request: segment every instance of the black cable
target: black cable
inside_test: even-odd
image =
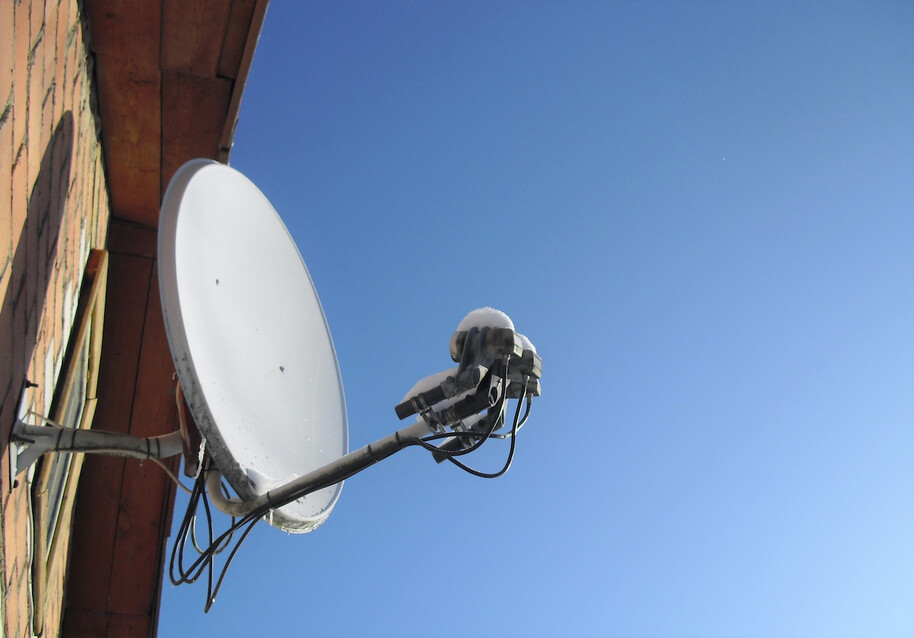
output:
[[[309,494],[346,480],[368,466],[353,470],[342,477],[330,478],[321,483],[304,487],[291,494],[280,503],[268,503],[237,519],[233,517],[228,529],[215,537],[212,514],[206,492],[206,474],[214,470],[211,459],[207,459],[193,485],[188,504],[172,549],[169,570],[170,581],[175,585],[194,583],[206,570],[207,574],[207,595],[204,613],[213,605],[236,553],[256,524],[270,512]],[[504,423],[507,404],[507,374],[510,357],[506,357],[504,364],[504,391],[487,416],[488,423],[483,432],[452,432],[435,434],[408,442],[406,446],[418,445],[430,451],[440,454],[468,473],[484,478],[496,478],[506,473],[510,467],[516,450],[516,434],[528,418],[532,403],[525,389],[518,401],[510,434],[492,436]],[[510,450],[504,467],[496,473],[484,473],[467,466],[455,458],[476,450],[490,438],[503,438],[511,436]],[[209,545],[202,549],[196,537],[196,520],[201,500],[206,519]],[[475,441],[463,449],[451,452],[429,442],[444,438]],[[213,585],[214,557],[229,547],[236,532],[245,528],[234,544]],[[189,566],[185,566],[185,555],[188,539],[199,555]],[[526,398],[527,407],[522,418],[519,411]],[[222,483],[223,490],[228,497],[228,491]],[[177,558],[177,575],[175,567]]]
[[[504,392],[499,401],[498,407],[491,424],[484,433],[460,432],[437,434],[420,439],[419,444],[423,447],[441,455],[449,461],[470,474],[483,478],[497,478],[505,474],[511,466],[516,448],[516,433],[526,421],[530,414],[532,403],[527,393],[525,380],[524,391],[518,399],[510,435],[493,435],[494,430],[498,429],[498,424],[503,420],[508,396]],[[476,470],[462,463],[455,458],[473,451],[481,446],[489,437],[498,438],[511,437],[508,459],[502,469],[494,473],[487,473]],[[478,441],[469,447],[458,451],[448,451],[428,443],[428,441],[444,438],[453,438],[455,437],[466,438],[479,437]],[[520,413],[521,406],[526,400],[527,406],[522,419]],[[505,383],[507,383],[508,361],[505,365]]]
[[[197,546],[195,532],[197,513],[201,498],[204,503],[204,510],[207,517],[207,526],[210,531],[210,543],[212,538],[212,526],[211,515],[206,497],[204,478],[205,472],[201,472],[194,484],[187,510],[179,530],[173,550],[170,566],[170,577],[174,585],[194,582],[199,576],[202,570],[198,569],[200,563],[198,560],[188,568],[185,567],[184,558],[189,536],[198,553],[203,554],[207,550],[200,550]],[[178,560],[177,577],[175,573],[175,556]]]
[[[498,423],[502,418],[502,414],[504,407],[504,397],[502,397],[497,410],[492,412],[487,418],[491,419],[491,423],[484,432],[462,431],[464,432],[449,432],[427,436],[419,439],[417,444],[430,451],[448,456],[460,456],[468,454],[479,448],[492,434],[498,427]],[[474,443],[467,447],[460,450],[452,451],[445,450],[441,447],[429,444],[428,441],[441,439],[444,438],[477,439]]]
[[[207,613],[215,601],[229,567],[236,553],[248,535],[261,518],[254,518],[249,524],[242,534],[227,558],[225,563],[222,568],[216,584],[215,589],[213,589],[211,583],[207,595],[207,602],[204,608],[204,612]]]
[[[208,613],[221,587],[228,569],[238,549],[260,517],[249,515],[237,520],[233,516],[232,523],[226,531],[214,538],[212,515],[206,494],[205,483],[206,472],[212,471],[211,460],[203,468],[194,484],[188,506],[176,537],[171,556],[169,574],[171,581],[174,585],[193,584],[206,570],[207,574],[207,597],[204,611]],[[221,568],[214,587],[213,580],[214,557],[228,547],[235,532],[246,524],[247,528],[235,544],[226,561]],[[195,524],[201,500],[206,518],[209,544],[201,551],[195,536]],[[192,543],[199,555],[189,566],[185,566],[185,554],[189,539]],[[177,559],[177,575],[175,567]]]
[[[204,472],[201,471],[194,483],[191,492],[188,505],[178,531],[171,555],[169,569],[169,574],[172,584],[177,585],[188,582],[188,572],[184,569],[183,560],[184,550],[186,546],[189,530],[196,516],[198,504],[205,487],[203,483]],[[177,557],[178,563],[178,572],[180,578],[175,577],[175,562]]]
[[[512,428],[512,433],[508,457],[504,466],[500,471],[493,473],[484,473],[467,466],[451,456],[446,457],[448,460],[465,471],[475,476],[483,478],[497,478],[505,474],[511,466],[515,452],[516,446],[516,433],[518,428],[520,413],[520,408],[522,404],[522,399],[518,401]]]
[[[532,406],[532,396],[527,395],[526,402],[527,407],[521,420],[517,427],[516,431],[519,432],[529,418]],[[514,432],[507,434],[493,434],[491,438],[504,439],[514,436]],[[522,402],[522,399],[518,400]]]
[[[498,428],[498,424],[503,418],[507,400],[507,392],[503,391],[496,408],[490,411],[491,423],[484,433],[460,432],[455,432],[433,435],[419,439],[418,444],[428,450],[448,457],[465,455],[478,449],[492,434]],[[457,451],[451,451],[445,450],[438,446],[430,445],[426,441],[442,438],[456,437],[471,437],[482,436],[475,443],[468,447]],[[507,372],[510,355],[505,359],[504,370],[504,379],[507,384]]]

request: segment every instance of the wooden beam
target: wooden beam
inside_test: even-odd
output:
[[[231,0],[198,0],[194,2],[183,0],[163,0],[162,11],[161,68],[204,77],[215,77],[218,70],[220,54],[222,50],[231,8]]]
[[[219,155],[219,142],[226,119],[233,81],[225,78],[203,78],[176,71],[165,71],[162,78],[163,96],[162,127],[170,133],[164,141],[162,152],[162,190],[163,194],[170,179],[182,164],[193,158],[204,158],[217,159]]]
[[[162,141],[161,98],[161,83],[159,68],[140,55],[136,61],[126,61],[97,52],[97,80],[106,168],[113,212],[116,217],[153,227],[157,226],[159,198],[160,164]]]
[[[152,614],[157,607],[163,574],[165,543],[169,530],[167,526],[176,488],[162,469],[156,463],[127,460],[120,494],[120,507],[115,544],[108,609],[119,614]],[[166,335],[159,294],[158,279],[153,270],[146,307],[144,328],[129,433],[139,437],[156,436],[177,430],[174,368]],[[156,575],[155,579],[137,579],[136,574]],[[168,460],[172,470],[176,470],[176,458]],[[157,586],[149,588],[152,581]]]
[[[99,402],[93,427],[104,430],[127,433],[133,406],[133,395],[136,384],[146,307],[152,270],[152,260],[110,254],[106,316],[97,392]],[[73,524],[68,580],[80,586],[67,587],[67,604],[69,608],[89,612],[103,612],[107,610],[114,556],[113,548],[118,526],[118,510],[125,460],[114,457],[89,455],[83,464]]]
[[[220,76],[235,78],[227,115],[219,144],[220,150],[219,161],[228,163],[230,156],[239,115],[242,95],[265,18],[269,0],[255,0],[249,19],[246,12],[247,0],[235,0],[232,17],[234,18],[236,8],[239,13],[245,8],[244,18],[239,18],[239,24],[236,28],[234,20],[230,20],[230,29],[226,35],[226,41],[220,61]],[[240,29],[240,24],[247,21],[248,26],[240,58],[237,64],[237,71],[232,75],[232,70],[237,49],[235,41],[239,35],[233,31]]]
[[[103,637],[107,635],[108,616],[106,612],[98,612],[79,610],[71,607],[67,609],[62,625],[60,634],[61,636],[78,638],[88,636],[99,637]]]
[[[219,58],[218,75],[229,78],[236,79],[241,69],[241,63],[249,37],[256,0],[232,0],[230,15],[223,45]]]
[[[172,431],[175,426],[173,368],[160,307],[155,269],[155,234],[161,197],[172,175],[186,160],[199,157],[227,160],[244,84],[262,26],[267,0],[144,0],[83,0],[91,31],[97,83],[98,108],[113,218],[109,230],[110,274],[95,427],[145,436]],[[63,631],[63,636],[151,636],[156,630],[167,537],[170,529],[175,489],[156,465],[111,457],[89,456],[83,468],[74,520]]]
[[[95,623],[93,614],[110,614],[109,636],[118,622],[125,628],[141,625],[153,627],[160,599],[166,541],[169,531],[175,487],[156,464],[103,456],[88,456],[83,467],[73,532],[68,581],[79,585],[67,589],[68,609],[64,627]],[[110,255],[108,306],[98,392],[99,400],[94,427],[141,436],[152,436],[174,431],[176,424],[173,367],[160,306],[154,259],[114,253]],[[76,628],[67,635],[80,635]]]
[[[134,0],[84,0],[84,9],[88,17],[91,34],[91,45],[94,52],[124,60],[136,61],[140,58],[153,56],[158,61],[159,44],[161,36],[161,0],[145,0],[141,3]]]

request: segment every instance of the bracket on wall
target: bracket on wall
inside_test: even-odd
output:
[[[64,427],[27,409],[26,395],[36,384],[26,380],[20,396],[16,420],[13,426],[10,439],[10,486],[14,487],[20,474],[29,468],[46,452],[69,452],[96,453],[144,460],[165,458],[181,454],[184,448],[182,433],[178,431],[155,437],[140,437],[120,433]],[[41,425],[27,422],[30,418],[41,422]]]

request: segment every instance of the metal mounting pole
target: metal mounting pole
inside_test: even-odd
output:
[[[140,459],[165,458],[179,454],[183,451],[182,436],[180,431],[157,437],[141,437],[105,431],[64,427],[41,417],[43,425],[28,424],[25,420],[29,413],[24,407],[26,390],[35,385],[26,384],[21,397],[16,420],[13,426],[10,439],[10,485],[14,484],[17,476],[32,465],[44,454],[50,452],[67,452],[94,453]]]
[[[416,444],[420,438],[433,432],[425,422],[420,421],[346,455],[320,468],[250,500],[224,497],[221,488],[222,474],[217,470],[211,470],[206,478],[209,498],[219,510],[231,516],[242,517],[262,507],[277,508],[315,491],[339,482],[353,475],[405,448]]]

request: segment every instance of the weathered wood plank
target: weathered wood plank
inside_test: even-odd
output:
[[[89,20],[89,26],[92,36],[92,49],[98,53],[124,60],[136,60],[140,57],[153,57],[158,60],[161,31],[161,17],[162,9],[160,0],[145,0],[141,3],[134,0],[85,0],[83,4]]]
[[[112,614],[109,619],[106,636],[106,638],[136,638],[139,636],[148,636],[152,635],[153,622],[151,617],[147,615],[132,615]]]
[[[226,47],[220,60],[220,75],[237,79],[233,84],[226,120],[219,143],[220,151],[219,160],[226,163],[229,161],[245,83],[253,60],[254,53],[263,25],[268,5],[268,0],[255,0],[250,18],[245,14],[244,19],[239,18],[240,23],[248,22],[247,34],[241,50],[241,56],[236,63],[235,58],[237,45],[233,43],[238,34],[230,32],[233,28],[239,30],[241,26],[235,26],[235,20],[230,21],[230,31],[226,35]],[[238,4],[240,14],[244,5]],[[236,0],[241,3],[245,0]]]
[[[157,227],[159,197],[161,138],[161,82],[158,67],[140,62],[129,61],[98,54],[96,59],[102,133],[112,208],[116,217],[153,227]]]
[[[153,264],[160,197],[176,169],[191,157],[220,158],[220,146],[230,147],[233,122],[226,123],[227,116],[235,114],[267,0],[202,0],[190,4],[177,0],[83,0],[90,22],[96,66],[99,111],[113,215],[120,221],[110,226],[111,270],[96,427],[145,435],[171,431],[175,424],[172,365],[165,336]],[[165,551],[174,500],[174,487],[156,465],[98,456],[89,458],[83,469],[76,512],[63,635],[149,636],[155,633]]]
[[[162,70],[174,70],[205,77],[214,77],[217,73],[220,54],[222,50],[231,7],[231,0],[200,0],[196,2],[187,2],[183,0],[162,0],[162,21],[161,64]]]
[[[225,78],[203,78],[179,72],[165,71],[162,76],[163,98],[162,127],[169,132],[162,149],[162,190],[163,194],[170,179],[181,165],[190,159],[200,157],[217,159],[219,155],[219,142],[225,122],[233,81]]]
[[[120,509],[117,520],[117,529],[112,560],[110,589],[108,593],[108,611],[118,614],[151,616],[158,605],[161,588],[163,559],[165,552],[167,534],[164,525],[166,518],[165,511],[173,502],[174,487],[161,468],[152,462],[142,462],[130,459],[126,461],[120,496]]]
[[[157,233],[155,229],[122,220],[116,219],[109,224],[108,245],[108,250],[113,253],[118,253],[151,258],[155,258],[157,251]]]
[[[71,607],[66,610],[63,621],[60,635],[66,638],[81,638],[89,636],[100,637],[107,636],[108,616],[106,612],[88,611],[77,609]]]
[[[109,261],[108,298],[97,392],[99,399],[93,428],[126,433],[130,422],[150,280],[153,272],[151,260],[114,254],[110,254]],[[114,457],[89,455],[82,468],[73,525],[68,582],[75,585],[67,588],[67,606],[80,611],[106,611],[111,579],[124,460]]]
[[[232,0],[231,7],[225,38],[219,58],[218,69],[218,75],[233,79],[237,78],[246,46],[248,45],[248,37],[255,8],[256,0]],[[256,44],[256,40],[250,43],[251,48]]]
[[[163,559],[166,545],[168,514],[173,504],[175,487],[160,467],[153,463],[127,460],[120,495],[120,505],[114,551],[108,609],[119,614],[152,614],[158,603],[161,588]],[[172,432],[177,429],[174,368],[167,340],[160,303],[158,280],[153,274],[146,306],[145,321],[129,432],[136,436],[155,436]],[[136,574],[155,575],[155,578],[137,579]]]
[[[157,269],[154,264],[150,280],[150,290],[145,309],[145,321],[133,410],[130,426],[130,433],[136,436],[155,436],[170,433],[178,429],[175,396],[175,371],[167,337],[161,303]]]

